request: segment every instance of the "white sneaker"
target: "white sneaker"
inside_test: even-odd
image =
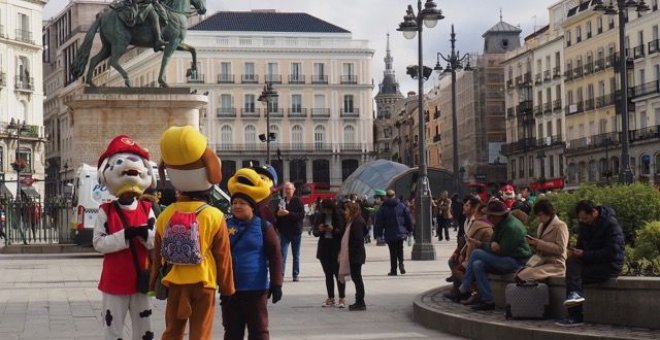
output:
[[[582,304],[585,300],[586,299],[579,294],[580,293],[574,292],[570,292],[567,299],[563,302],[564,306],[569,307],[576,306]]]
[[[345,308],[345,303],[344,299],[339,299],[338,303],[336,305],[337,308]]]
[[[328,298],[322,303],[321,307],[331,307],[335,306],[335,300],[331,298]]]

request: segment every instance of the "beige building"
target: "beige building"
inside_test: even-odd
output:
[[[74,80],[70,72],[70,66],[89,27],[95,18],[97,13],[106,8],[110,1],[73,0],[56,16],[43,23],[42,37],[44,44],[43,59],[45,100],[43,101],[44,121],[44,126],[46,133],[49,137],[45,147],[45,152],[48,165],[46,169],[48,180],[46,184],[46,193],[49,198],[63,193],[65,183],[72,183],[76,168],[81,164],[74,164],[72,152],[73,142],[79,142],[72,139],[71,130],[72,121],[66,103],[75,95],[82,93],[84,83],[80,80]],[[98,38],[92,51],[93,56],[100,48],[100,41]]]
[[[185,76],[191,61],[190,54],[181,52],[173,57],[167,70],[167,80],[170,86],[187,87],[209,96],[209,106],[205,116],[201,120],[202,129],[222,159],[226,180],[236,169],[251,164],[264,164],[266,159],[266,144],[261,142],[259,136],[266,133],[266,106],[258,100],[266,82],[271,82],[279,97],[271,101],[269,109],[270,132],[276,134],[276,140],[271,143],[271,164],[277,169],[281,180],[289,180],[297,183],[322,182],[337,186],[359,166],[373,158],[373,131],[372,58],[374,52],[366,41],[353,39],[349,31],[304,13],[283,13],[270,10],[256,10],[248,12],[219,12],[189,29],[186,43],[197,48],[198,72],[189,77]],[[147,50],[136,50],[123,64],[137,86],[150,86],[156,78],[160,64],[160,55]],[[115,70],[109,70],[96,78],[97,83],[120,87],[123,82]]]
[[[563,186],[565,137],[564,130],[564,96],[562,68],[564,35],[561,24],[565,19],[569,5],[561,2],[549,7],[550,23],[525,38],[523,46],[507,55],[507,59],[503,63],[505,70],[506,92],[506,106],[507,144],[503,146],[502,153],[507,156],[508,166],[508,179],[517,186],[525,186],[530,185],[534,188],[559,189]]]
[[[47,1],[39,0],[32,1],[16,0],[0,2],[0,91],[0,144],[0,198],[10,198],[27,197],[43,201],[45,176],[44,169],[44,145],[46,136],[43,130],[43,92],[41,56],[43,47],[39,35],[42,18],[42,10]],[[21,194],[17,196],[19,182]],[[20,169],[20,181],[17,170]]]

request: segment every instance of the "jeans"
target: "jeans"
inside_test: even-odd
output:
[[[291,244],[291,250],[293,258],[293,277],[299,277],[300,257],[301,234],[299,234],[290,239],[284,234],[280,234],[280,239],[282,256],[283,276],[285,273],[286,263],[288,251],[289,244]]]
[[[584,264],[582,258],[572,256],[568,256],[566,263],[566,293],[567,297],[572,292],[576,292],[583,296],[583,284],[590,284],[603,282],[611,278],[617,277],[619,273],[614,271],[610,263]],[[581,304],[567,309],[569,316],[580,323],[583,319],[583,309]]]
[[[397,272],[397,261],[398,259],[399,268],[403,268],[403,264],[404,260],[403,255],[403,240],[399,240],[395,241],[388,241],[387,244],[389,249],[390,261],[390,268],[391,266],[390,272],[396,274]]]
[[[461,291],[467,291],[475,281],[483,303],[493,303],[492,291],[489,284],[488,273],[501,274],[512,273],[524,265],[526,261],[521,261],[511,257],[499,256],[480,249],[476,249],[471,255],[468,261],[468,265],[461,286]]]
[[[355,283],[356,297],[355,303],[365,305],[365,293],[364,284],[362,276],[361,271],[362,264],[358,263],[350,263],[351,276],[351,280]]]

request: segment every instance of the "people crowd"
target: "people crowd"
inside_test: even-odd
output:
[[[316,257],[325,276],[325,297],[319,306],[361,311],[367,310],[365,283],[361,268],[367,261],[367,245],[373,240],[388,247],[390,263],[388,276],[406,275],[404,243],[412,241],[415,229],[415,199],[404,200],[393,190],[375,189],[372,198],[354,195],[316,201],[310,206],[303,205],[292,182],[285,182],[280,196],[276,171],[270,166],[252,166],[240,169],[227,181],[231,202],[231,217],[209,204],[212,187],[221,181],[220,160],[208,147],[204,136],[192,127],[171,127],[161,137],[161,176],[166,170],[177,192],[176,202],[162,207],[152,193],[156,184],[149,162],[149,152],[125,135],[114,138],[99,160],[99,179],[118,199],[102,204],[94,231],[94,248],[105,255],[99,288],[103,294],[104,327],[105,339],[124,338],[124,319],[129,313],[133,323],[133,339],[157,339],[149,321],[152,310],[148,295],[168,300],[165,310],[166,327],[160,339],[183,339],[187,326],[190,339],[211,339],[217,289],[219,293],[225,339],[243,339],[247,332],[249,339],[269,339],[268,304],[282,300],[288,252],[291,247],[291,282],[301,281],[300,254],[304,224],[309,224],[309,235],[316,238]],[[575,245],[569,246],[569,230],[550,201],[545,199],[535,200],[528,188],[511,202],[511,193],[484,201],[479,196],[470,194],[464,197],[444,191],[431,203],[438,241],[450,241],[450,228],[456,233],[456,246],[448,260],[450,289],[443,296],[477,311],[494,310],[495,306],[489,279],[490,274],[513,274],[518,282],[537,282],[555,276],[565,276],[567,317],[556,324],[563,326],[577,326],[583,323],[584,284],[601,282],[620,274],[623,262],[623,233],[612,209],[581,200],[574,209],[581,226]],[[536,233],[530,236],[524,224],[533,213],[539,223]],[[346,302],[346,281],[353,281],[356,297],[351,305]]]

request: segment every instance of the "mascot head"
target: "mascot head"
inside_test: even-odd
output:
[[[271,195],[272,181],[259,173],[252,168],[241,168],[228,181],[228,188],[232,201],[236,198],[242,199],[249,203],[253,210],[257,208],[257,206]]]
[[[133,139],[125,135],[121,135],[114,138],[110,143],[105,151],[100,157],[98,161],[98,179],[99,183],[107,187],[108,191],[115,196],[120,197],[129,195],[133,197],[138,197],[148,188],[155,188],[156,182],[152,168],[149,162],[149,152],[136,143]]]
[[[264,165],[262,166],[255,166],[251,168],[266,182],[273,188],[278,185],[278,176],[275,168],[270,165]]]
[[[208,147],[206,137],[198,130],[190,125],[181,127],[170,127],[161,136],[160,144],[162,160],[159,169],[162,178],[164,178],[164,172],[166,168],[171,182],[175,189],[183,193],[200,192],[206,192],[222,180],[221,161],[212,149]]]
[[[502,194],[502,198],[505,200],[510,199],[515,199],[516,194],[513,186],[511,185],[504,185],[501,190]]]

